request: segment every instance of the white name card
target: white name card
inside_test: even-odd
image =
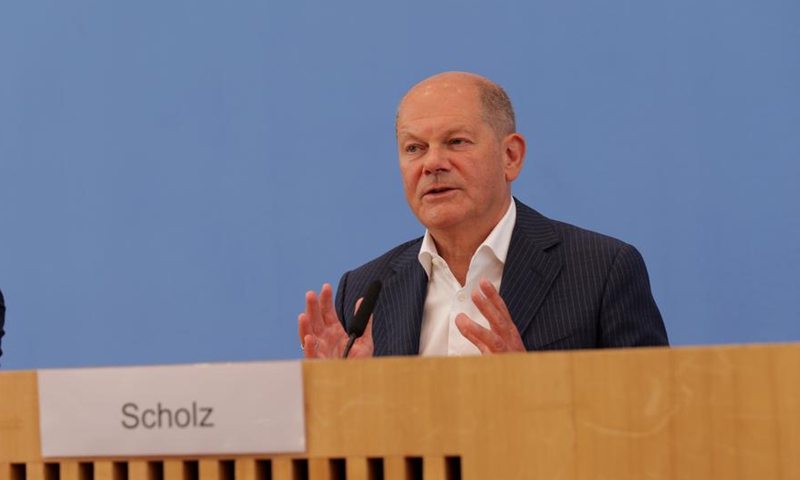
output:
[[[49,370],[38,371],[42,457],[101,456],[145,456],[211,454],[296,453],[305,451],[305,434],[301,363],[297,361],[224,364],[206,364],[171,366]]]

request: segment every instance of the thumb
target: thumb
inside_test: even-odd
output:
[[[354,314],[357,313],[360,306],[363,301],[363,297],[359,297],[361,298],[358,298],[355,305]]]

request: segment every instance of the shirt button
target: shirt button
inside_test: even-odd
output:
[[[466,300],[466,296],[464,292],[463,291],[459,291],[461,292],[458,292],[456,297],[459,302],[463,302]]]

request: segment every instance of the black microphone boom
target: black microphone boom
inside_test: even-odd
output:
[[[382,286],[380,280],[374,280],[370,284],[356,313],[348,326],[347,331],[349,339],[342,358],[347,358],[350,350],[355,340],[363,335],[370,317],[374,310]]]

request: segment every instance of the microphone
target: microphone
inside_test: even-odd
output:
[[[357,312],[347,327],[347,331],[349,339],[343,354],[343,358],[347,358],[355,340],[363,335],[370,317],[374,310],[382,285],[379,280],[375,280],[369,285]]]

